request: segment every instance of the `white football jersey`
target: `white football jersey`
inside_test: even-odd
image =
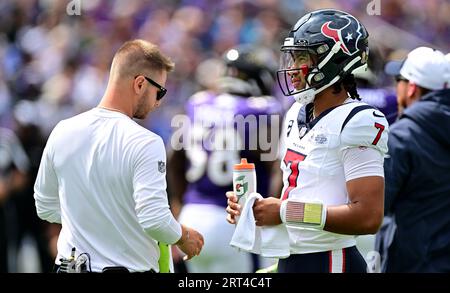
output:
[[[342,151],[348,148],[363,146],[373,148],[381,152],[384,157],[387,152],[388,122],[381,112],[363,102],[350,101],[326,111],[315,119],[307,123],[305,106],[295,102],[286,115],[283,133],[283,143],[280,154],[284,185],[281,197],[282,199],[291,198],[299,199],[306,202],[318,202],[328,205],[340,205],[348,203],[348,194],[346,188],[346,180],[342,160]],[[296,254],[309,253],[339,249],[352,246],[356,244],[355,236],[338,234],[316,229],[288,227],[291,249],[291,253]]]

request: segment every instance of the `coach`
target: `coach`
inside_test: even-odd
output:
[[[190,258],[199,254],[203,244],[203,236],[194,230],[179,224],[170,212],[166,190],[166,155],[164,145],[160,137],[137,124],[131,118],[144,119],[148,113],[157,108],[166,91],[164,87],[167,75],[174,67],[172,61],[162,54],[157,46],[142,40],[133,40],[125,43],[115,54],[112,64],[107,89],[99,105],[95,108],[69,119],[60,122],[51,133],[44,151],[34,189],[37,213],[41,219],[62,224],[57,246],[58,254],[55,262],[57,267],[68,260],[73,262],[81,255],[87,256],[89,264],[84,266],[85,271],[100,272],[104,271],[159,272],[158,262],[160,255],[158,243],[175,244]],[[73,259],[70,255],[75,251]]]

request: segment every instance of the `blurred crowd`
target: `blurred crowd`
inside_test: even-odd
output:
[[[0,261],[0,272],[35,271],[49,271],[55,255],[55,241],[59,226],[42,223],[34,212],[33,185],[44,144],[50,132],[59,121],[96,106],[106,87],[110,62],[114,53],[123,42],[139,37],[159,45],[164,53],[170,56],[177,66],[167,81],[168,93],[160,110],[150,115],[142,124],[162,137],[168,148],[171,134],[171,118],[183,110],[185,101],[197,90],[214,87],[213,78],[220,74],[217,60],[231,47],[244,43],[250,43],[269,48],[278,54],[280,45],[288,30],[299,17],[309,11],[320,8],[338,8],[353,14],[365,24],[370,34],[371,57],[368,71],[361,74],[365,87],[392,90],[393,80],[383,74],[382,68],[388,59],[402,59],[410,49],[423,45],[438,48],[445,52],[450,51],[450,2],[445,0],[422,1],[382,0],[311,1],[303,0],[86,0],[72,1],[50,0],[1,0],[0,6],[0,127],[13,131],[23,148],[27,163],[15,164],[17,158],[10,158],[11,164],[0,154]],[[68,2],[81,3],[80,15],[68,15],[67,8]],[[36,247],[39,263],[28,264],[30,251],[23,247]],[[379,15],[368,15],[366,5],[379,3]],[[274,95],[286,105],[292,103],[291,98],[283,97],[275,87]],[[5,142],[11,133],[0,136],[0,144]]]

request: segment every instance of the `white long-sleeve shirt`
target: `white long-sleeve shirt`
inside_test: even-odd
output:
[[[76,247],[76,255],[85,252],[90,253],[92,271],[99,271],[108,266],[123,266],[132,271],[158,270],[159,251],[157,241],[173,245],[181,236],[181,227],[170,212],[167,198],[165,173],[166,159],[164,144],[159,136],[142,127],[124,114],[99,108],[95,108],[89,111],[60,122],[51,133],[44,151],[34,188],[36,207],[39,217],[50,222],[61,223],[62,227],[59,237],[57,263],[61,257],[69,258],[72,248]]]

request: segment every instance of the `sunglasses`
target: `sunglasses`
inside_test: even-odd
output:
[[[409,82],[410,81],[401,75],[397,75],[396,77],[395,75],[395,80],[397,83],[401,81]]]
[[[156,100],[160,100],[164,97],[167,92],[167,89],[162,86],[150,78],[145,76],[143,76],[148,82],[157,88],[158,88],[157,97],[156,95]]]

